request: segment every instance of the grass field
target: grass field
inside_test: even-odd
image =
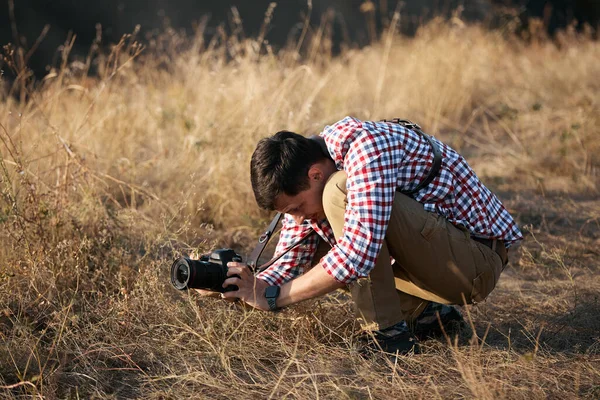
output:
[[[0,99],[0,398],[231,398],[252,399],[275,398],[393,399],[400,398],[600,398],[600,61],[600,43],[575,34],[563,34],[554,41],[534,37],[527,42],[504,33],[433,21],[412,39],[386,34],[378,44],[332,57],[323,51],[324,41],[308,44],[303,58],[291,51],[276,54],[258,43],[231,38],[226,46],[196,40],[188,47],[175,37],[172,49],[159,56],[142,51],[128,38],[103,58],[96,77],[88,77],[86,64],[66,64],[33,89],[22,89],[23,102],[10,95]],[[526,240],[509,254],[511,262],[487,302],[464,308],[475,335],[423,342],[423,354],[392,360],[382,354],[365,359],[358,354],[350,299],[340,292],[272,314],[242,309],[235,305],[176,292],[168,282],[169,265],[175,256],[229,245],[246,256],[270,216],[256,208],[249,181],[249,159],[257,140],[284,128],[311,135],[348,114],[362,119],[409,118],[463,154],[486,185],[495,191],[522,227]]]

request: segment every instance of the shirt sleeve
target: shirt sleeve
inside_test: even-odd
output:
[[[322,260],[322,266],[336,280],[343,283],[349,283],[359,278],[368,276],[374,266],[385,236],[390,217],[397,184],[398,169],[393,162],[402,158],[390,143],[390,135],[363,129],[355,134],[344,160],[344,169],[347,174],[347,202],[342,235],[332,249]]]
[[[319,236],[314,234],[309,237],[304,239],[302,243],[291,250],[268,268],[257,275],[257,278],[265,281],[269,284],[275,286],[280,286],[286,282],[295,278],[304,273],[311,265],[312,259],[317,249],[319,242]],[[301,224],[297,224],[291,216],[286,213],[282,226],[278,243],[275,250],[274,257],[282,253],[295,243],[310,234],[312,228],[308,220]]]

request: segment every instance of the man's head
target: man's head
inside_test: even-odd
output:
[[[263,209],[276,210],[290,214],[297,220],[323,218],[322,194],[326,181],[335,170],[335,166],[332,160],[325,155],[317,141],[309,139],[301,135],[286,131],[281,131],[272,136],[259,141],[251,159],[251,181],[257,203]]]

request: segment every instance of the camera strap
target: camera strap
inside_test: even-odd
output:
[[[278,212],[273,219],[269,225],[266,231],[259,237],[258,242],[247,261],[247,265],[252,269],[256,269],[256,264],[261,255],[268,243],[276,229],[279,222],[283,216],[283,213]]]
[[[278,212],[273,219],[264,233],[259,237],[258,242],[251,254],[246,263],[255,273],[259,273],[265,270],[290,251],[299,245],[309,237],[316,233],[313,228],[309,229],[309,232],[288,248],[267,262],[257,267],[257,262],[267,245],[273,234],[274,234],[279,223],[284,214]]]

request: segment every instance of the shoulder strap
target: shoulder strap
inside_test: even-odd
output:
[[[409,196],[413,195],[431,183],[438,174],[441,166],[442,158],[439,147],[429,134],[424,133],[419,125],[411,121],[397,118],[390,120],[383,120],[383,122],[389,122],[398,124],[417,133],[427,140],[432,148],[433,154],[434,155],[433,164],[425,179],[414,188],[410,190],[402,190],[398,189],[397,191]]]
[[[295,248],[310,237],[317,233],[315,230],[311,228],[308,233],[304,237],[300,238],[297,242],[290,246],[278,255],[267,262],[263,264],[259,267],[255,269],[255,275],[265,270],[271,266],[290,251]]]
[[[254,269],[258,260],[276,229],[279,222],[283,216],[283,213],[278,212],[273,219],[269,225],[266,231],[259,237],[258,242],[246,263],[251,269]]]
[[[278,212],[273,219],[266,230],[259,238],[257,244],[246,263],[255,273],[259,273],[265,270],[290,251],[299,245],[309,237],[316,233],[312,228],[310,229],[308,234],[307,234],[278,255],[259,267],[256,265],[261,255],[275,231],[280,221],[284,214]]]

